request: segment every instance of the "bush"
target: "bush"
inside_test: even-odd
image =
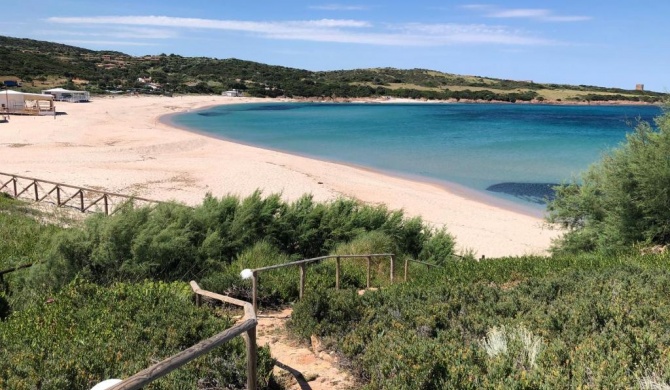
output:
[[[53,296],[44,295],[32,307],[12,313],[5,321],[0,321],[0,389],[89,389],[102,380],[112,378],[126,378],[231,326],[232,320],[218,317],[211,309],[196,307],[192,302],[192,291],[186,283],[145,282],[138,284],[116,284],[108,289],[77,279]],[[246,383],[245,345],[239,336],[150,385],[146,389],[191,388],[200,381],[234,389],[244,388]],[[268,351],[260,350],[259,378],[269,378]]]
[[[647,123],[639,123],[634,133],[629,134],[625,142],[605,156],[582,175],[581,184],[577,181],[557,188],[555,199],[548,204],[549,222],[558,223],[570,230],[554,246],[554,252],[571,252],[600,250],[610,252],[628,250],[636,244],[650,245],[655,244],[664,245],[670,243],[670,191],[670,161],[667,157],[670,153],[670,113],[666,113],[655,120],[657,130]]]
[[[239,273],[245,269],[253,269],[273,265],[286,263],[290,261],[289,257],[282,253],[275,247],[266,241],[260,241],[250,248],[246,250],[228,267],[224,270],[210,275],[202,280],[203,287],[212,291],[217,291],[250,302],[252,298],[251,281],[242,279]],[[260,273],[258,277],[258,304],[272,306],[291,301],[297,298],[299,294],[298,287],[299,277],[297,267],[287,267]]]
[[[229,196],[218,199],[207,195],[202,205],[192,208],[172,203],[161,204],[153,207],[136,208],[129,205],[109,218],[101,215],[92,216],[81,226],[68,229],[55,237],[46,264],[35,271],[35,281],[42,285],[57,288],[65,284],[77,274],[97,283],[109,284],[121,280],[139,281],[148,278],[167,281],[199,279],[219,280],[217,289],[225,286],[220,273],[229,274],[229,265],[261,241],[271,246],[276,260],[266,261],[264,265],[326,255],[342,244],[356,240],[352,245],[373,249],[372,244],[380,251],[418,256],[433,235],[419,218],[404,219],[402,211],[389,211],[385,207],[365,205],[349,199],[339,199],[329,203],[314,203],[311,196],[305,196],[292,203],[284,203],[277,194],[264,197],[257,191],[245,199]],[[368,239],[361,238],[363,234],[373,233]],[[446,233],[440,233],[435,239],[446,237]],[[247,256],[246,263],[251,264],[255,261]]]
[[[639,379],[651,372],[665,372],[670,362],[666,352],[670,346],[670,335],[665,331],[670,324],[668,268],[670,256],[634,256],[622,258],[588,254],[574,257],[497,259],[478,262],[449,263],[449,267],[433,269],[411,283],[396,284],[358,297],[351,291],[319,291],[310,294],[294,308],[291,331],[306,339],[314,333],[334,344],[333,348],[341,353],[367,389],[471,388],[475,389],[562,388],[635,388]]]
[[[442,265],[453,258],[454,253],[455,243],[453,236],[447,233],[445,229],[442,229],[435,232],[427,241],[424,245],[419,257],[420,260],[427,262],[433,263],[438,265]]]
[[[360,321],[362,304],[360,298],[355,290],[337,290],[318,288],[308,292],[302,300],[295,304],[291,320],[288,325],[296,334],[304,338],[309,339],[311,335],[337,337],[344,335]]]

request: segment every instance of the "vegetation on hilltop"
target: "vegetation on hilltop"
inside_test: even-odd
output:
[[[532,81],[505,80],[476,76],[464,76],[423,69],[404,70],[389,68],[362,69],[315,72],[236,59],[192,58],[171,54],[150,55],[135,57],[112,51],[94,51],[55,43],[6,37],[0,37],[0,76],[19,78],[24,81],[23,88],[29,92],[56,86],[85,88],[93,93],[103,93],[108,90],[137,90],[155,93],[161,92],[178,93],[219,93],[229,89],[238,89],[250,96],[265,97],[287,96],[324,99],[329,98],[394,97],[421,99],[442,99],[490,101],[532,101],[553,100],[553,94],[545,91],[559,91],[572,101],[602,101],[659,102],[665,95],[660,93],[581,85],[576,86],[536,83]]]

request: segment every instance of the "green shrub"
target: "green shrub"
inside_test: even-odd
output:
[[[557,253],[563,251],[571,252],[600,250],[608,252],[623,250],[628,250],[638,243],[664,245],[670,242],[670,207],[670,191],[670,161],[667,157],[670,153],[670,113],[666,113],[656,119],[657,130],[647,123],[639,123],[634,132],[628,135],[625,142],[605,156],[582,175],[580,183],[574,182],[557,188],[556,197],[548,206],[549,215],[548,220],[553,223],[558,223],[569,230],[562,239],[557,242],[554,249]]]
[[[53,235],[62,229],[54,224],[45,222],[45,214],[30,208],[24,202],[8,198],[4,193],[0,193],[0,270],[27,263],[39,262],[45,259],[44,254],[51,245]]]
[[[629,256],[624,258],[590,254],[577,257],[496,259],[477,262],[450,262],[446,267],[424,271],[410,283],[396,284],[346,301],[346,311],[330,304],[341,299],[326,291],[315,292],[296,305],[292,318],[292,331],[304,339],[315,333],[333,344],[368,389],[473,388],[633,388],[649,371],[662,372],[669,363],[670,335],[665,331],[670,324],[670,286],[668,269],[670,256]],[[506,329],[506,353],[489,354],[484,344],[489,342],[493,328]]]
[[[248,301],[252,300],[251,280],[241,279],[240,272],[245,269],[252,269],[289,262],[290,258],[266,241],[261,241],[245,251],[223,271],[212,274],[202,280],[203,287],[213,291],[221,292],[234,297]],[[275,306],[282,303],[289,302],[297,298],[299,294],[298,286],[299,278],[297,267],[289,267],[258,273],[258,303],[262,305]]]
[[[110,378],[125,378],[141,370],[231,326],[232,320],[217,317],[209,308],[197,308],[192,302],[192,292],[186,283],[145,282],[138,284],[116,284],[108,289],[78,279],[53,296],[45,295],[31,307],[13,313],[4,321],[0,322],[0,388],[13,389],[88,389],[100,381]],[[244,388],[246,382],[245,349],[243,341],[238,337],[148,386],[152,389],[191,388],[199,381],[214,383],[227,388]],[[260,378],[269,378],[267,350],[260,352],[259,374]]]
[[[419,255],[419,259],[423,261],[439,265],[443,265],[447,261],[453,260],[453,256],[455,251],[455,240],[444,228],[435,232],[425,243],[422,250]]]
[[[229,196],[218,199],[206,196],[202,205],[194,208],[172,203],[168,203],[150,207],[136,208],[129,204],[111,217],[97,215],[90,218],[81,226],[69,229],[56,236],[48,256],[48,263],[39,274],[39,283],[56,288],[66,283],[78,274],[93,282],[107,284],[122,280],[138,281],[147,278],[158,280],[222,279],[232,262],[237,261],[243,253],[262,241],[277,249],[277,254],[293,260],[326,255],[345,242],[361,248],[350,247],[349,251],[355,250],[392,252],[417,257],[425,244],[449,236],[442,232],[434,236],[419,218],[404,219],[402,211],[388,211],[385,207],[364,205],[354,200],[339,199],[329,203],[314,203],[311,196],[305,196],[292,203],[284,203],[277,194],[264,197],[257,191],[245,199]],[[370,238],[362,238],[364,234],[371,234]],[[439,249],[446,253],[446,246]]]
[[[355,290],[337,290],[317,288],[308,292],[303,299],[294,305],[292,317],[287,326],[298,335],[307,339],[313,334],[319,336],[337,337],[345,334],[360,321],[362,304],[360,298]]]

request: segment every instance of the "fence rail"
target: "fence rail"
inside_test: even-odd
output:
[[[394,279],[394,270],[395,254],[363,254],[361,255],[331,255],[274,265],[255,269],[251,269],[252,287],[252,302],[254,310],[257,311],[258,307],[257,302],[258,275],[259,273],[286,267],[295,266],[299,267],[300,276],[299,289],[299,296],[302,300],[304,294],[306,273],[306,265],[310,263],[331,259],[336,259],[336,289],[340,289],[340,265],[341,259],[352,258],[365,258],[367,261],[367,267],[366,284],[367,288],[371,288],[371,262],[373,258],[386,257],[390,258],[390,282],[393,283]]]
[[[171,372],[198,357],[240,335],[244,336],[247,352],[247,389],[252,390],[257,389],[257,344],[256,340],[257,314],[257,288],[258,284],[257,275],[261,272],[297,265],[300,269],[300,299],[304,295],[305,268],[306,264],[336,258],[336,289],[340,284],[340,260],[348,258],[367,258],[367,286],[370,287],[371,260],[376,257],[389,257],[391,266],[390,273],[391,282],[393,282],[394,268],[394,254],[365,254],[363,255],[342,255],[325,256],[259,268],[252,270],[253,303],[251,303],[201,289],[195,281],[189,282],[195,295],[196,305],[201,306],[203,296],[212,299],[244,308],[244,316],[232,327],[225,330],[220,333],[143,370],[115,385],[108,390],[136,390]]]
[[[244,335],[247,352],[247,390],[253,390],[257,389],[257,352],[256,333],[257,319],[254,309],[250,303],[200,289],[196,281],[191,281],[190,285],[196,297],[196,304],[200,306],[203,296],[244,308],[244,316],[233,326],[208,339],[202,341],[185,350],[178,353],[146,369],[141,371],[117,384],[109,388],[109,390],[133,390],[140,389],[157,379],[164,376],[189,362],[240,335]]]
[[[33,263],[28,263],[24,264],[9,268],[2,270],[0,270],[0,288],[3,288],[5,293],[9,293],[9,287],[6,283],[5,285],[4,276],[6,274],[8,274],[18,270],[27,268],[32,267]]]
[[[121,205],[129,201],[154,204],[163,202],[154,200],[81,187],[24,176],[0,172],[0,191],[16,199],[25,199],[37,202],[46,202],[51,203],[58,207],[66,207],[75,209],[82,212],[102,212],[109,216],[117,211]]]
[[[26,263],[28,264],[24,264],[17,266],[13,267],[2,270],[0,270],[0,280],[2,280],[2,276],[9,273],[22,269],[31,267],[34,264],[30,263]]]

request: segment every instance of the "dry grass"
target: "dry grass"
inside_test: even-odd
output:
[[[532,90],[527,88],[507,89],[502,89],[491,87],[455,86],[451,85],[442,87],[427,87],[409,83],[391,83],[387,85],[381,85],[382,87],[393,90],[402,89],[412,89],[420,91],[430,91],[441,92],[447,89],[453,91],[462,91],[466,90],[475,91],[480,91],[487,90],[497,94],[518,93],[522,93]],[[541,97],[548,101],[565,101],[578,99],[592,93],[600,95],[613,95],[634,96],[633,94],[595,91],[588,91],[565,89],[540,89],[535,91]],[[473,82],[495,83],[490,79],[481,78],[470,76],[465,76],[464,79]],[[361,85],[373,87],[381,86],[370,82],[352,82],[351,85]]]

